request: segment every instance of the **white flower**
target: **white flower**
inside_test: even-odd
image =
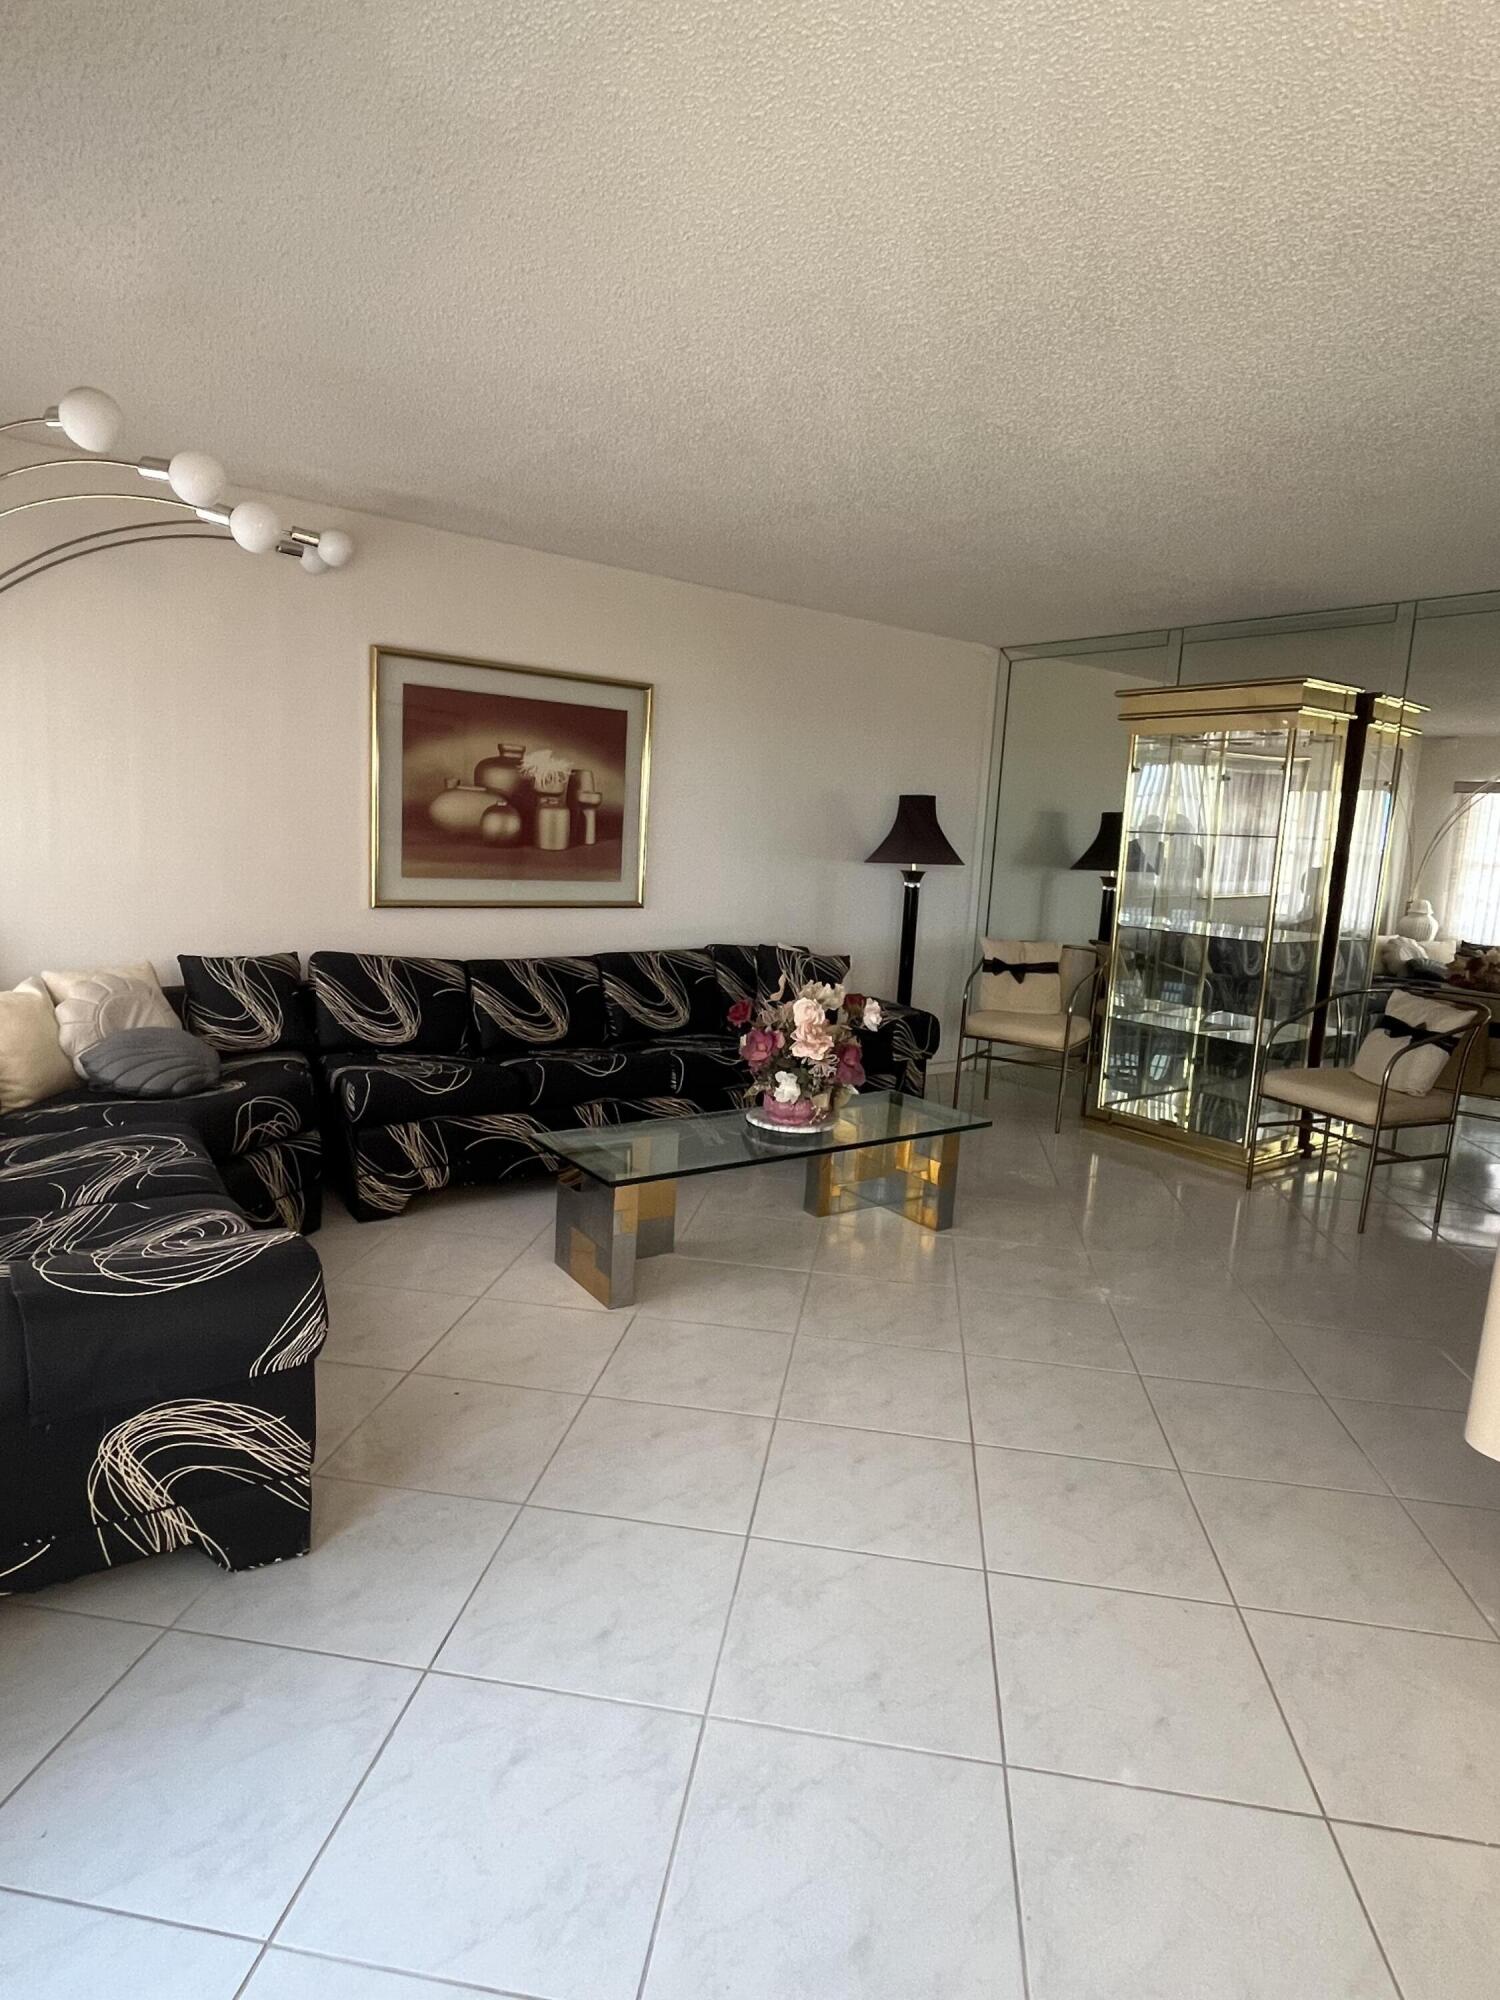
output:
[[[842,1006],[844,997],[844,987],[823,983],[811,982],[801,989],[804,996],[816,1002],[824,1009],[836,1009]]]
[[[801,1093],[799,1081],[795,1074],[785,1071],[776,1072],[773,1094],[775,1101],[782,1104],[790,1104],[798,1101]]]
[[[882,1020],[881,1008],[878,1001],[872,998],[867,1000],[863,1011],[862,1026],[867,1031],[874,1031],[880,1027]]]

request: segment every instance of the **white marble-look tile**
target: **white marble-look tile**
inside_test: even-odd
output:
[[[182,1629],[420,1667],[427,1665],[516,1515],[514,1505],[319,1477],[314,1483],[313,1546],[307,1557],[237,1574],[218,1572],[178,1622]]]
[[[20,1782],[150,1646],[158,1634],[150,1626],[34,1608],[19,1598],[0,1601],[0,1780],[0,1799]]]
[[[515,1258],[484,1294],[487,1299],[504,1300],[600,1313],[608,1310],[556,1263],[552,1231],[542,1233]]]
[[[565,2000],[634,2000],[699,1726],[696,1718],[618,1703],[436,1676],[427,1678],[293,1906],[280,1932],[281,1942],[337,1956],[353,1956],[441,1979]]]
[[[1410,1314],[1405,1304],[1373,1278],[1363,1276],[1342,1256],[1337,1261],[1311,1262],[1301,1259],[1293,1268],[1258,1272],[1243,1280],[1249,1296],[1272,1325],[1326,1325],[1379,1334],[1402,1335],[1410,1327]]]
[[[465,1309],[463,1299],[449,1292],[402,1289],[392,1285],[336,1280],[327,1284],[330,1330],[324,1352],[331,1361],[407,1371],[432,1348]]]
[[[782,1416],[814,1422],[967,1441],[970,1432],[962,1356],[948,1352],[842,1339],[830,1340],[803,1333],[797,1339],[780,1404]]]
[[[48,1588],[16,1601],[38,1607],[56,1608],[162,1627],[171,1625],[218,1572],[212,1560],[200,1550],[188,1549],[119,1564]]]
[[[1154,1378],[1149,1384],[1151,1398],[1182,1470],[1372,1492],[1384,1491],[1384,1482],[1320,1398],[1265,1390]]]
[[[1333,1829],[1407,2000],[1493,2000],[1500,1963],[1500,1850],[1387,1830],[1339,1824]]]
[[[1464,1418],[1462,1412],[1400,1407],[1330,1399],[1337,1414],[1396,1493],[1406,1498],[1500,1509],[1500,1464],[1466,1444],[1463,1433]]]
[[[962,1314],[963,1344],[967,1354],[1134,1372],[1134,1363],[1108,1306],[1097,1301],[1008,1296],[965,1289]]]
[[[840,1427],[783,1422],[776,1426],[753,1524],[754,1535],[972,1567],[982,1562],[970,1449],[963,1443]]]
[[[103,1993],[142,1996],[142,2000],[234,2000],[259,1948],[242,1940],[0,1891],[0,1992],[17,2000],[94,2000]]]
[[[513,1529],[438,1657],[439,1670],[649,1704],[702,1710],[738,1574],[742,1543],[733,1535],[528,1507]]]
[[[316,1444],[315,1466],[330,1456],[402,1379],[397,1370],[341,1364],[319,1358],[316,1364]]]
[[[820,1219],[791,1207],[773,1214],[743,1206],[736,1191],[715,1191],[701,1202],[691,1221],[676,1231],[676,1251],[683,1257],[804,1272],[810,1270],[822,1235]]]
[[[1234,1607],[1009,1576],[991,1576],[990,1595],[1008,1758],[1012,1763],[1082,1776],[1297,1810],[1316,1810],[1316,1801]]]
[[[1489,1621],[1500,1631],[1500,1512],[1491,1509],[1467,1508],[1447,1504],[1410,1502],[1409,1513]]]
[[[1010,1783],[1033,2000],[1343,2000],[1398,2000],[1326,1825],[1316,1819],[1015,1770]]]
[[[955,1267],[961,1288],[1009,1292],[1019,1280],[1033,1286],[1041,1296],[1053,1295],[1044,1289],[1053,1273],[1068,1287],[1076,1281],[1087,1285],[1094,1282],[1093,1265],[1076,1230],[1053,1230],[1048,1240],[1028,1245],[1013,1245],[987,1237],[955,1233],[953,1240]],[[1066,1288],[1055,1295],[1063,1298],[1070,1294]]]
[[[646,1311],[638,1312],[596,1385],[599,1396],[774,1416],[794,1336],[752,1328],[717,1326],[664,1318]]]
[[[644,1995],[649,2000],[928,2000],[1020,2000],[1023,1991],[1007,1842],[1003,1772],[995,1766],[710,1720],[693,1784]]]
[[[355,1267],[359,1284],[443,1292],[475,1299],[496,1281],[538,1232],[530,1225],[515,1225],[508,1234],[497,1229],[494,1236],[443,1230],[406,1230],[398,1219],[391,1239],[385,1240]]]
[[[1233,1316],[1200,1318],[1170,1309],[1121,1306],[1118,1311],[1129,1349],[1143,1375],[1311,1394],[1312,1385],[1285,1346],[1260,1319],[1237,1319]]]
[[[1178,1472],[1165,1468],[982,1447],[976,1453],[987,1563],[992,1570],[1221,1602],[1229,1601],[1223,1578]]]
[[[790,1333],[796,1326],[807,1281],[805,1273],[714,1262],[668,1254],[638,1261],[636,1268],[636,1305],[659,1317]]]
[[[259,1937],[266,1937],[378,1749],[413,1686],[413,1674],[391,1667],[175,1632],[167,1633],[0,1809],[0,1880],[14,1887]]]
[[[1171,1455],[1143,1387],[1135,1378],[1101,1370],[969,1356],[968,1374],[975,1442],[1027,1450],[1171,1466]]]
[[[323,1465],[331,1476],[497,1500],[523,1501],[580,1407],[581,1398],[572,1395],[418,1374],[407,1376]]]
[[[1500,1844],[1500,1648],[1491,1643],[1251,1611],[1247,1620],[1329,1816]]]
[[[1442,1350],[1427,1342],[1354,1332],[1341,1328],[1283,1327],[1280,1337],[1321,1392],[1330,1397],[1448,1409],[1465,1409],[1471,1383]]]
[[[841,1338],[958,1352],[961,1347],[957,1290],[953,1287],[925,1286],[919,1291],[898,1281],[814,1272],[807,1288],[799,1323],[801,1331],[826,1338]]]
[[[487,1296],[469,1307],[420,1364],[420,1372],[585,1395],[593,1387],[629,1323],[629,1315],[503,1301]]]
[[[817,1271],[904,1282],[952,1285],[955,1258],[949,1232],[934,1232],[889,1209],[865,1208],[827,1218],[813,1267]]]
[[[473,2000],[476,1988],[456,1985],[274,1948],[267,1953],[245,1989],[244,2000]]]
[[[772,1427],[769,1419],[658,1405],[593,1399],[584,1408],[533,1494],[536,1505],[740,1533],[747,1528]]]
[[[971,1757],[998,1758],[1000,1747],[982,1575],[977,1572],[877,1556],[752,1539],[734,1602],[711,1703],[716,1715]]]
[[[399,1221],[420,1220],[449,1232],[468,1233],[495,1240],[513,1241],[539,1232],[555,1220],[556,1186],[550,1176],[527,1183],[484,1184],[446,1188],[416,1198]]]
[[[1239,1602],[1245,1606],[1475,1637],[1489,1637],[1487,1625],[1396,1499],[1385,1496],[1193,1474],[1187,1481]]]

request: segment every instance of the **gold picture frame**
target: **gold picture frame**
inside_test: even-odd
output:
[[[654,695],[651,683],[377,643],[370,646],[370,903],[374,907],[485,908],[640,908],[644,903]]]

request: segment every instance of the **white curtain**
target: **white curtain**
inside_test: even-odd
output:
[[[1455,805],[1461,805],[1466,795],[1471,803],[1452,831],[1447,886],[1442,913],[1445,934],[1483,946],[1500,942],[1500,793],[1473,782],[1455,786]]]

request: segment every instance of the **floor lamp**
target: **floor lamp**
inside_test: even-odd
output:
[[[1071,864],[1071,871],[1095,873],[1100,877],[1102,888],[1098,925],[1098,941],[1108,944],[1112,934],[1118,874],[1123,813],[1117,810],[1101,812],[1099,828],[1084,853]]]
[[[903,887],[899,964],[896,999],[902,1006],[911,1004],[915,948],[921,884],[926,867],[964,864],[937,822],[935,795],[900,795],[895,818],[887,836],[865,860],[869,863],[893,864],[901,866]]]

